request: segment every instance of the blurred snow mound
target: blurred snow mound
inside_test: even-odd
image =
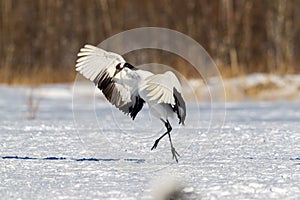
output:
[[[197,96],[198,100],[203,101],[210,101],[212,96],[221,93],[221,90],[225,89],[226,97],[226,101],[243,101],[247,100],[268,101],[280,101],[284,100],[293,101],[300,99],[300,75],[276,75],[268,74],[256,73],[245,76],[232,78],[223,79],[224,88],[222,87],[222,83],[216,83],[215,78],[213,77],[209,79],[206,83],[202,80],[197,80],[193,79],[188,81],[188,86],[184,86],[184,88],[190,87],[194,90],[187,92],[187,98],[189,98],[193,95]],[[219,95],[218,101],[225,101],[224,97]]]
[[[194,197],[192,198],[194,192],[194,188],[192,187],[186,187],[183,180],[178,177],[176,177],[169,175],[163,175],[157,179],[153,184],[151,191],[151,195],[153,200],[178,200],[197,199]]]

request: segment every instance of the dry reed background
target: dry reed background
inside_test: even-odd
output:
[[[97,44],[110,36],[128,29],[146,26],[165,27],[179,31],[190,36],[199,42],[209,53],[216,62],[224,76],[240,75],[253,72],[284,73],[299,73],[300,49],[300,0],[191,0],[187,1],[173,0],[72,0],[0,0],[0,82],[11,84],[38,84],[43,83],[72,81],[75,75],[74,66],[76,54],[81,46],[86,43]],[[158,51],[151,50],[145,51],[140,55],[134,53],[126,55],[136,65],[143,61],[158,62],[173,66],[185,75],[192,77],[194,73],[182,66],[188,65],[183,59]]]

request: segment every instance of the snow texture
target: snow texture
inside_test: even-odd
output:
[[[221,102],[217,104],[188,102],[186,125],[181,127],[175,119],[171,121],[173,128],[172,137],[175,148],[181,156],[178,165],[172,158],[168,139],[164,138],[159,144],[156,150],[150,151],[154,142],[165,130],[161,122],[150,117],[147,107],[133,121],[108,103],[91,84],[79,83],[74,87],[70,85],[48,85],[33,89],[33,104],[40,98],[38,111],[34,120],[28,120],[30,87],[18,87],[0,86],[0,170],[0,199],[144,199],[164,199],[168,198],[179,199],[300,199],[300,102],[255,102],[226,103],[226,117],[223,125],[224,109]]]

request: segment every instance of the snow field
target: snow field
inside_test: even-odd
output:
[[[160,122],[150,118],[147,108],[139,114],[134,122],[114,108],[88,86],[82,85],[74,93],[71,85],[49,85],[34,89],[34,99],[42,98],[35,120],[27,120],[29,88],[0,86],[0,107],[1,111],[0,120],[0,199],[158,199],[176,189],[178,199],[300,199],[300,122],[299,101],[263,102],[246,102],[226,103],[226,114],[224,124],[222,118],[224,111],[221,101],[213,107],[210,103],[188,102],[188,118],[184,127],[178,125],[176,120],[171,121],[174,129],[172,134],[174,145],[181,157],[178,164],[172,160],[168,139],[162,140],[155,151],[150,151],[154,141],[165,130]],[[211,120],[212,110],[217,119]]]

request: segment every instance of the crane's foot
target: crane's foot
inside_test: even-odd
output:
[[[161,137],[157,139],[151,149],[151,150],[156,149],[157,146],[160,140],[167,134],[169,134],[169,132],[165,132],[167,133],[164,133]]]
[[[151,150],[156,149],[157,146],[159,142],[159,139],[157,139],[151,149]]]
[[[180,157],[180,156],[173,146],[171,147],[172,157],[172,158],[176,160],[177,164],[178,163],[178,159],[177,156]]]

